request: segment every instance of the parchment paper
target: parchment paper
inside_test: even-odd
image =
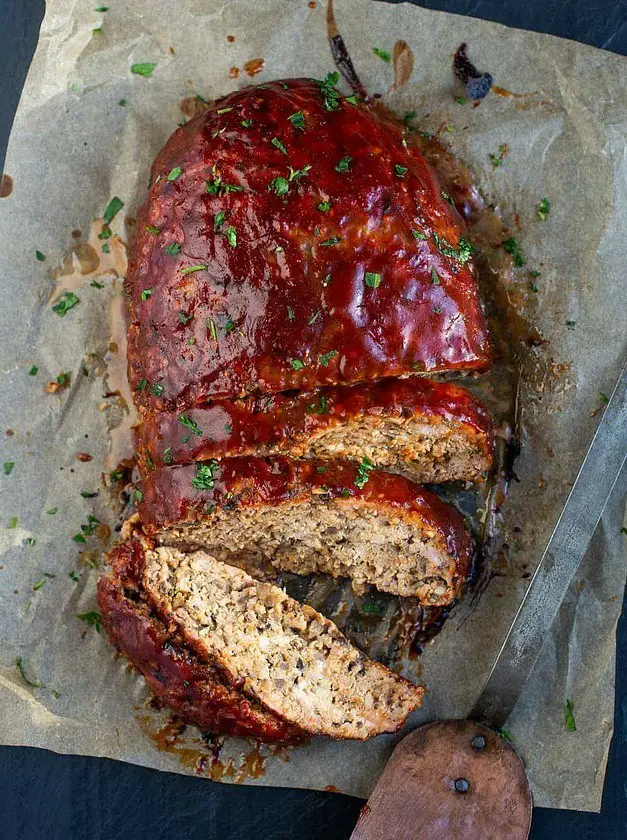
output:
[[[324,4],[278,0],[181,0],[177,3],[109,0],[109,12],[97,13],[79,0],[51,0],[15,122],[4,171],[13,178],[13,193],[0,201],[2,460],[15,463],[9,475],[0,474],[0,741],[74,753],[106,756],[157,768],[262,784],[334,789],[367,797],[396,739],[387,736],[361,745],[315,741],[286,755],[231,742],[217,761],[193,727],[183,733],[161,728],[168,716],[149,707],[144,681],[115,656],[102,633],[75,616],[95,610],[95,586],[102,528],[82,544],[71,540],[90,515],[116,526],[99,478],[119,400],[102,377],[109,338],[108,310],[115,283],[111,274],[85,276],[78,305],[62,319],[51,310],[49,270],[59,265],[76,229],[88,238],[91,224],[115,194],[126,203],[112,227],[122,235],[144,193],[151,160],[180,120],[180,99],[198,93],[211,99],[251,81],[242,70],[236,81],[228,71],[256,58],[266,62],[256,81],[298,75],[324,76],[333,67],[326,37]],[[390,6],[365,0],[339,0],[335,16],[366,89],[385,93],[392,81],[392,68],[372,53],[373,46],[390,51],[399,37],[409,42],[417,62],[410,84],[385,99],[399,113],[416,108],[421,127],[452,126],[445,139],[472,167],[525,251],[528,267],[541,271],[534,315],[554,363],[538,363],[537,379],[521,393],[526,441],[502,525],[509,548],[479,603],[464,602],[414,666],[430,688],[424,707],[411,722],[466,715],[475,700],[554,525],[602,410],[602,393],[610,393],[624,353],[627,184],[625,62],[617,56],[563,40],[409,6]],[[599,807],[613,716],[614,632],[624,587],[623,481],[612,501],[508,728],[527,763],[537,805],[594,810]],[[451,52],[465,40],[477,65],[493,74],[497,84],[523,97],[490,95],[478,108],[455,103],[451,91]],[[72,371],[71,387],[52,394],[42,389],[62,371]],[[493,168],[487,156],[505,142],[510,148],[502,167]],[[132,63],[156,62],[152,78],[130,74]],[[548,220],[539,223],[535,206],[546,195],[552,203]],[[577,731],[566,731],[565,698],[573,701]],[[28,686],[14,663],[20,656],[26,679],[46,687]],[[78,461],[76,452],[87,452],[94,460]],[[98,498],[81,497],[100,488]]]

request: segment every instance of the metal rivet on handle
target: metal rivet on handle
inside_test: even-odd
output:
[[[468,781],[464,778],[459,778],[454,781],[455,790],[460,793],[466,793],[469,789],[470,786]]]
[[[484,749],[486,745],[486,738],[482,735],[476,735],[471,742],[473,748],[479,751]]]

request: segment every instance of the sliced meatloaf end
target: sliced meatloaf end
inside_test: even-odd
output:
[[[204,548],[215,558],[226,562],[235,557],[238,565],[248,556],[255,565],[267,560],[276,568],[303,574],[321,572],[350,579],[355,589],[364,590],[369,584],[392,594],[417,597],[423,604],[447,605],[457,597],[468,572],[472,546],[462,516],[435,495],[403,477],[372,469],[368,461],[358,465],[344,461],[295,460],[279,456],[270,458],[236,458],[156,469],[145,475],[139,511],[145,530],[160,543],[185,549]]]
[[[398,122],[375,113],[368,103],[351,103],[329,84],[310,79],[290,79],[240,89],[217,101],[174,133],[153,163],[147,199],[139,213],[129,256],[127,280],[131,320],[128,335],[129,378],[140,410],[185,410],[210,398],[234,397],[376,380],[387,377],[461,370],[484,370],[490,367],[490,349],[472,254],[463,221],[420,151],[406,144]],[[294,125],[294,114],[303,114],[304,122]]]
[[[142,589],[141,578],[145,561],[144,547],[137,541],[129,541],[114,548],[107,558],[114,568],[108,575],[101,577],[98,583],[98,600],[103,625],[112,644],[142,673],[154,695],[175,712],[182,721],[196,725],[204,732],[258,737],[265,742],[283,742],[299,740],[304,733],[246,696],[218,669],[193,651],[176,628],[172,629],[156,613],[153,605],[148,602]]]
[[[169,464],[184,464],[215,458],[256,455],[263,456],[280,454],[308,458],[338,458],[361,461],[365,456],[383,469],[406,475],[416,482],[433,483],[452,480],[483,481],[491,467],[493,448],[492,420],[488,412],[472,394],[455,384],[414,377],[402,380],[389,379],[349,387],[338,386],[300,394],[281,394],[241,400],[220,400],[181,412],[150,412],[136,431],[136,447],[142,471]]]
[[[235,684],[242,685],[244,693],[278,716],[309,733],[343,739],[363,739],[399,729],[410,712],[420,705],[424,691],[375,662],[353,647],[333,623],[311,608],[292,599],[278,586],[257,581],[240,569],[222,563],[203,550],[188,555],[167,546],[147,552],[143,578],[144,588],[164,618],[175,623],[199,655],[206,660],[217,663]]]

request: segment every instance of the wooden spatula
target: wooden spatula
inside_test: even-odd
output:
[[[557,524],[480,697],[467,720],[444,721],[428,724],[413,731],[399,743],[361,814],[350,840],[493,840],[523,840],[528,837],[532,811],[531,792],[522,761],[508,742],[475,720],[502,727],[540,653],[541,647],[590,541],[627,455],[627,374],[624,366]]]

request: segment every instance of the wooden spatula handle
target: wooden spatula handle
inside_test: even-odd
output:
[[[416,729],[402,740],[396,748],[367,804],[363,809],[350,840],[526,840],[530,830],[532,807],[531,794],[523,763],[512,747],[494,732],[470,721],[456,720],[432,723]]]

